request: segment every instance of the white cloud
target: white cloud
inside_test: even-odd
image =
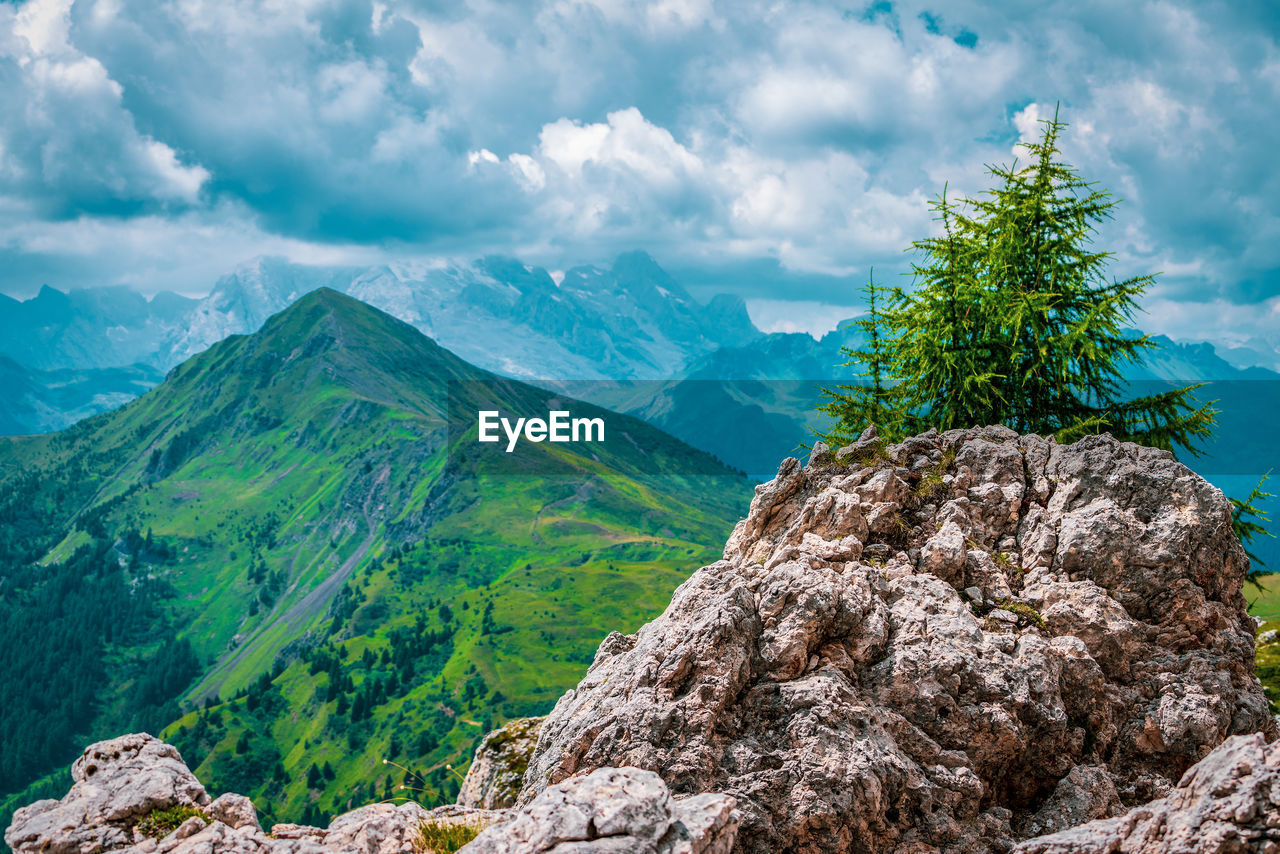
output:
[[[155,191],[156,195],[162,197],[170,197],[190,202],[196,201],[202,186],[210,178],[210,173],[201,166],[184,166],[178,160],[175,152],[166,144],[145,137],[142,143],[144,152],[158,180]]]
[[[57,204],[74,206],[78,198],[89,198],[99,205],[107,200],[195,203],[211,172],[199,164],[184,164],[173,147],[137,130],[133,117],[124,106],[124,90],[97,58],[82,53],[69,43],[71,0],[29,0],[14,16],[11,27],[16,39],[0,40],[0,63],[12,62],[22,85],[0,93],[0,109],[10,115],[23,115],[24,123],[0,127],[0,151],[9,151],[9,191],[61,196]],[[100,164],[94,156],[107,155]]]
[[[384,92],[384,78],[381,72],[362,62],[348,62],[323,66],[318,70],[317,83],[324,99],[319,113],[327,122],[357,122],[368,121],[381,106]]]
[[[508,160],[516,168],[518,176],[521,182],[529,191],[540,191],[546,184],[546,175],[541,166],[530,156],[516,153],[509,156]]]
[[[723,22],[715,15],[713,0],[660,0],[647,6],[645,13],[651,29],[659,32],[670,29],[683,30],[691,29],[706,24],[718,26]]]
[[[833,304],[807,300],[748,299],[746,306],[753,323],[764,332],[806,333],[817,339],[835,329],[843,322],[860,314],[861,308],[854,306]]]
[[[542,128],[539,134],[539,151],[542,156],[553,163],[572,178],[579,178],[583,165],[598,158],[610,133],[610,126],[604,123],[583,125],[566,118],[562,118]]]
[[[952,194],[976,194],[988,184],[984,164],[1007,161],[1059,102],[1070,127],[1063,139],[1065,158],[1125,201],[1099,236],[1099,247],[1116,250],[1116,273],[1166,271],[1151,303],[1260,304],[1280,290],[1280,186],[1271,143],[1280,133],[1280,53],[1275,12],[1246,4],[1212,7],[1188,0],[1153,0],[1139,4],[947,4],[945,9],[899,0],[887,16],[810,0],[715,5],[711,0],[543,0],[519,15],[492,1],[435,6],[388,0],[354,10],[328,0],[135,0],[28,0],[0,6],[0,111],[19,120],[0,123],[0,210],[21,209],[56,235],[58,222],[165,217],[188,223],[192,211],[306,245],[397,247],[397,251],[524,252],[548,267],[604,259],[621,249],[645,246],[676,265],[774,259],[790,271],[843,274],[873,265],[889,278],[908,267],[902,249],[935,229],[926,202],[947,183]],[[178,265],[198,231],[146,229]]]
[[[650,231],[650,240],[669,244],[691,237],[714,242],[713,252],[728,258],[774,256],[787,268],[843,275],[866,262],[866,253],[879,253],[883,245],[903,245],[931,228],[924,196],[915,190],[902,195],[871,185],[869,172],[855,155],[835,150],[819,150],[789,157],[764,157],[751,146],[695,133],[686,142],[651,122],[634,107],[611,112],[604,123],[581,124],[565,117],[543,126],[532,154],[512,154],[509,160],[534,177],[521,177],[529,192],[542,192],[539,220],[562,232],[588,238],[621,228],[620,223],[639,222]]]
[[[116,283],[132,285],[146,292],[164,289],[199,295],[208,290],[217,278],[241,260],[259,255],[279,255],[300,263],[334,265],[381,263],[389,258],[385,250],[367,246],[309,242],[270,234],[252,225],[241,211],[225,208],[203,213],[188,212],[178,216],[153,215],[124,220],[84,217],[56,222],[43,222],[23,217],[18,210],[8,215],[0,204],[0,253],[6,250],[58,258],[57,273],[44,280],[61,288],[91,284]],[[172,253],[172,246],[182,246],[181,254]]]
[[[1042,106],[1036,102],[1032,102],[1013,115],[1013,123],[1018,132],[1018,143],[1010,150],[1016,157],[1025,154],[1022,145],[1038,140],[1043,130],[1042,122],[1051,117],[1044,113]]]
[[[33,0],[20,6],[12,31],[27,42],[29,53],[36,55],[51,55],[70,52],[68,40],[70,10],[74,0]],[[19,57],[20,64],[29,61],[29,57]]]
[[[497,155],[487,149],[481,149],[469,152],[468,157],[468,164],[473,167],[481,163],[499,163],[500,161]]]

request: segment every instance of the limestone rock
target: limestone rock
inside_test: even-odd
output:
[[[706,794],[675,801],[658,774],[633,768],[603,768],[545,789],[508,823],[489,828],[461,850],[460,854],[537,854],[554,851],[558,854],[727,854],[733,847],[738,820],[733,798],[720,794]]]
[[[1168,796],[1136,808],[1119,817],[1090,822],[1055,834],[1026,841],[1017,847],[1017,854],[1093,854],[1097,852],[1143,852],[1147,854],[1247,854],[1275,854],[1280,851],[1280,742],[1267,745],[1261,733],[1247,736],[1233,736],[1193,767]]]
[[[209,803],[209,795],[183,762],[176,748],[144,733],[126,735],[90,746],[72,766],[73,787],[60,801],[42,800],[17,810],[4,839],[13,851],[46,854],[89,854],[130,845],[133,841],[132,827],[152,811],[179,806],[202,807]]]
[[[296,839],[276,839],[266,836],[259,828],[248,826],[234,829],[218,820],[184,837],[176,831],[158,842],[150,839],[123,851],[119,854],[332,854],[332,850],[310,840]]]
[[[170,836],[165,839],[167,842],[170,838],[174,841],[180,841],[189,838],[207,827],[208,823],[202,818],[198,816],[191,816],[172,832]]]
[[[321,828],[290,823],[276,823],[271,830],[271,837],[286,840],[298,840],[314,842],[318,844],[323,842],[327,832]]]
[[[1122,809],[1115,786],[1105,767],[1094,765],[1078,765],[1059,781],[1053,792],[1027,823],[1019,829],[1022,836],[1039,836],[1119,813]]]
[[[421,824],[428,816],[428,811],[413,801],[400,804],[377,803],[362,807],[339,816],[330,824],[323,843],[328,849],[356,854],[400,854],[411,850]]]
[[[731,797],[714,792],[676,800],[658,775],[636,769],[605,769],[551,788],[524,812],[446,805],[429,811],[415,803],[375,803],[340,815],[326,828],[277,823],[269,836],[262,831],[252,802],[240,795],[227,793],[212,802],[173,748],[147,735],[132,735],[93,745],[72,769],[76,783],[63,801],[40,801],[17,812],[5,838],[17,854],[118,852],[128,854],[431,854],[420,834],[424,825],[467,825],[484,829],[483,838],[464,848],[469,852],[539,852],[565,841],[558,854],[620,852],[640,854],[727,854],[732,847],[739,817]],[[136,825],[152,811],[176,806],[198,806],[202,815],[192,816],[162,839],[145,838]]]
[[[428,822],[436,824],[467,824],[475,826],[493,826],[509,820],[512,814],[510,810],[484,810],[452,805],[443,806],[429,811],[414,802],[406,802],[401,804],[377,803],[356,809],[335,818],[320,840],[327,851],[345,854],[400,854],[418,850],[417,842],[421,826]]]
[[[849,448],[784,462],[774,480],[757,488],[749,515],[733,530],[722,560],[695,573],[676,591],[665,613],[633,635],[609,634],[580,685],[565,695],[539,727],[530,721],[480,747],[462,803],[428,811],[416,805],[374,804],[337,817],[327,829],[278,824],[268,837],[246,798],[225,794],[214,803],[172,747],[140,733],[92,745],[73,767],[74,784],[64,799],[40,801],[18,810],[4,837],[17,854],[400,854],[414,849],[422,822],[485,824],[466,854],[686,854],[1004,852],[1067,854],[1089,851],[1280,852],[1280,747],[1266,745],[1277,729],[1253,670],[1256,628],[1240,591],[1248,561],[1232,531],[1229,503],[1220,492],[1162,452],[1094,436],[1068,446],[999,428],[927,433],[889,446],[871,431]],[[162,840],[135,838],[135,827],[149,812],[178,805],[204,811]],[[514,779],[536,728],[536,743],[518,793]],[[513,797],[519,810],[468,808],[505,803]]]
[[[256,829],[261,829],[255,807],[247,797],[232,793],[226,793],[213,800],[206,809],[207,813],[216,820],[220,821],[234,829],[249,827]]]
[[[486,809],[500,809],[514,806],[522,785],[524,775],[537,740],[537,736],[543,717],[514,719],[484,737],[467,772],[456,802],[462,806]]]
[[[808,467],[787,459],[772,482],[758,486],[749,514],[733,531],[721,561],[698,571],[676,591],[666,612],[632,636],[609,636],[578,688],[565,694],[543,724],[519,801],[528,807],[557,784],[603,768],[628,766],[656,771],[676,795],[728,792],[744,815],[735,851],[763,854],[783,850],[822,852],[1008,851],[1019,839],[1165,795],[1186,770],[1231,734],[1276,731],[1254,671],[1254,628],[1240,591],[1247,560],[1232,532],[1226,497],[1167,453],[1097,436],[1066,446],[998,427],[920,435],[888,447],[871,433],[840,452],[817,454]]]

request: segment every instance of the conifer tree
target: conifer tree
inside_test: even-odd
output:
[[[847,385],[827,392],[830,398],[823,408],[836,422],[825,438],[832,445],[846,444],[872,422],[883,436],[895,437],[927,430],[999,424],[1068,441],[1098,432],[1170,450],[1208,436],[1215,419],[1212,405],[1195,401],[1196,384],[1134,399],[1126,398],[1121,372],[1125,363],[1138,362],[1153,341],[1125,330],[1137,310],[1137,299],[1155,277],[1144,274],[1120,281],[1106,275],[1112,255],[1091,246],[1098,224],[1110,218],[1117,201],[1059,159],[1058,139],[1065,125],[1054,113],[1038,142],[1028,143],[1029,163],[987,167],[996,185],[980,198],[952,201],[945,191],[931,206],[942,226],[940,235],[915,242],[914,289],[867,287],[881,302],[859,323],[867,334],[868,346],[844,353],[865,366],[870,387]]]
[[[1269,573],[1264,568],[1265,562],[1249,548],[1255,538],[1261,536],[1275,537],[1263,524],[1269,521],[1268,515],[1258,504],[1276,496],[1263,488],[1271,473],[1262,476],[1257,484],[1246,499],[1231,498],[1233,531],[1241,542],[1252,563],[1245,580],[1261,590],[1261,577]]]
[[[891,389],[886,388],[885,377],[886,372],[884,343],[881,333],[881,315],[877,303],[881,288],[875,284],[873,268],[863,290],[869,307],[867,315],[853,323],[865,335],[865,345],[861,348],[842,347],[842,353],[851,359],[839,367],[866,368],[855,374],[866,382],[840,385],[833,389],[822,389],[830,399],[819,410],[839,418],[845,413],[857,413],[858,420],[863,423],[874,423],[880,428],[892,431],[897,425],[889,423],[889,415],[896,409],[888,398]]]

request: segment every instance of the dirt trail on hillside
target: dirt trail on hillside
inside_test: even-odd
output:
[[[389,478],[390,467],[384,465],[366,496],[361,509],[368,533],[365,539],[339,567],[306,595],[281,613],[275,614],[261,625],[225,659],[212,669],[192,696],[199,702],[220,692],[226,679],[251,651],[255,651],[259,641],[279,628],[285,628],[290,639],[299,636],[306,624],[322,614],[342,586],[367,555],[376,538],[377,526],[371,511],[371,505]]]

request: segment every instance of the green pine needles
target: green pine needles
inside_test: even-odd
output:
[[[1229,499],[1233,509],[1232,518],[1233,529],[1237,537],[1241,542],[1252,563],[1245,580],[1260,588],[1262,576],[1266,574],[1265,563],[1248,548],[1255,538],[1261,536],[1275,537],[1266,528],[1263,523],[1269,522],[1268,514],[1259,507],[1259,503],[1275,497],[1272,493],[1265,491],[1263,487],[1272,474],[1268,472],[1262,476],[1247,498],[1242,500],[1234,498]]]
[[[820,409],[836,419],[824,440],[837,447],[855,440],[867,424],[875,424],[881,436],[896,438],[934,428],[941,430],[995,424],[1070,441],[1087,434],[1109,432],[1120,438],[1171,450],[1209,436],[1214,420],[1212,405],[1194,400],[1195,385],[1126,400],[1120,369],[1154,344],[1145,337],[1126,332],[1151,274],[1118,281],[1106,274],[1112,254],[1092,249],[1097,224],[1110,218],[1117,201],[1059,160],[1058,139],[1065,125],[1054,113],[1038,142],[1025,144],[1031,157],[1026,166],[987,167],[997,186],[977,199],[951,200],[945,191],[931,206],[942,226],[942,234],[913,243],[915,289],[885,288],[870,279],[866,287],[869,311],[858,323],[866,335],[863,348],[845,350],[862,381],[825,390],[829,399]]]

